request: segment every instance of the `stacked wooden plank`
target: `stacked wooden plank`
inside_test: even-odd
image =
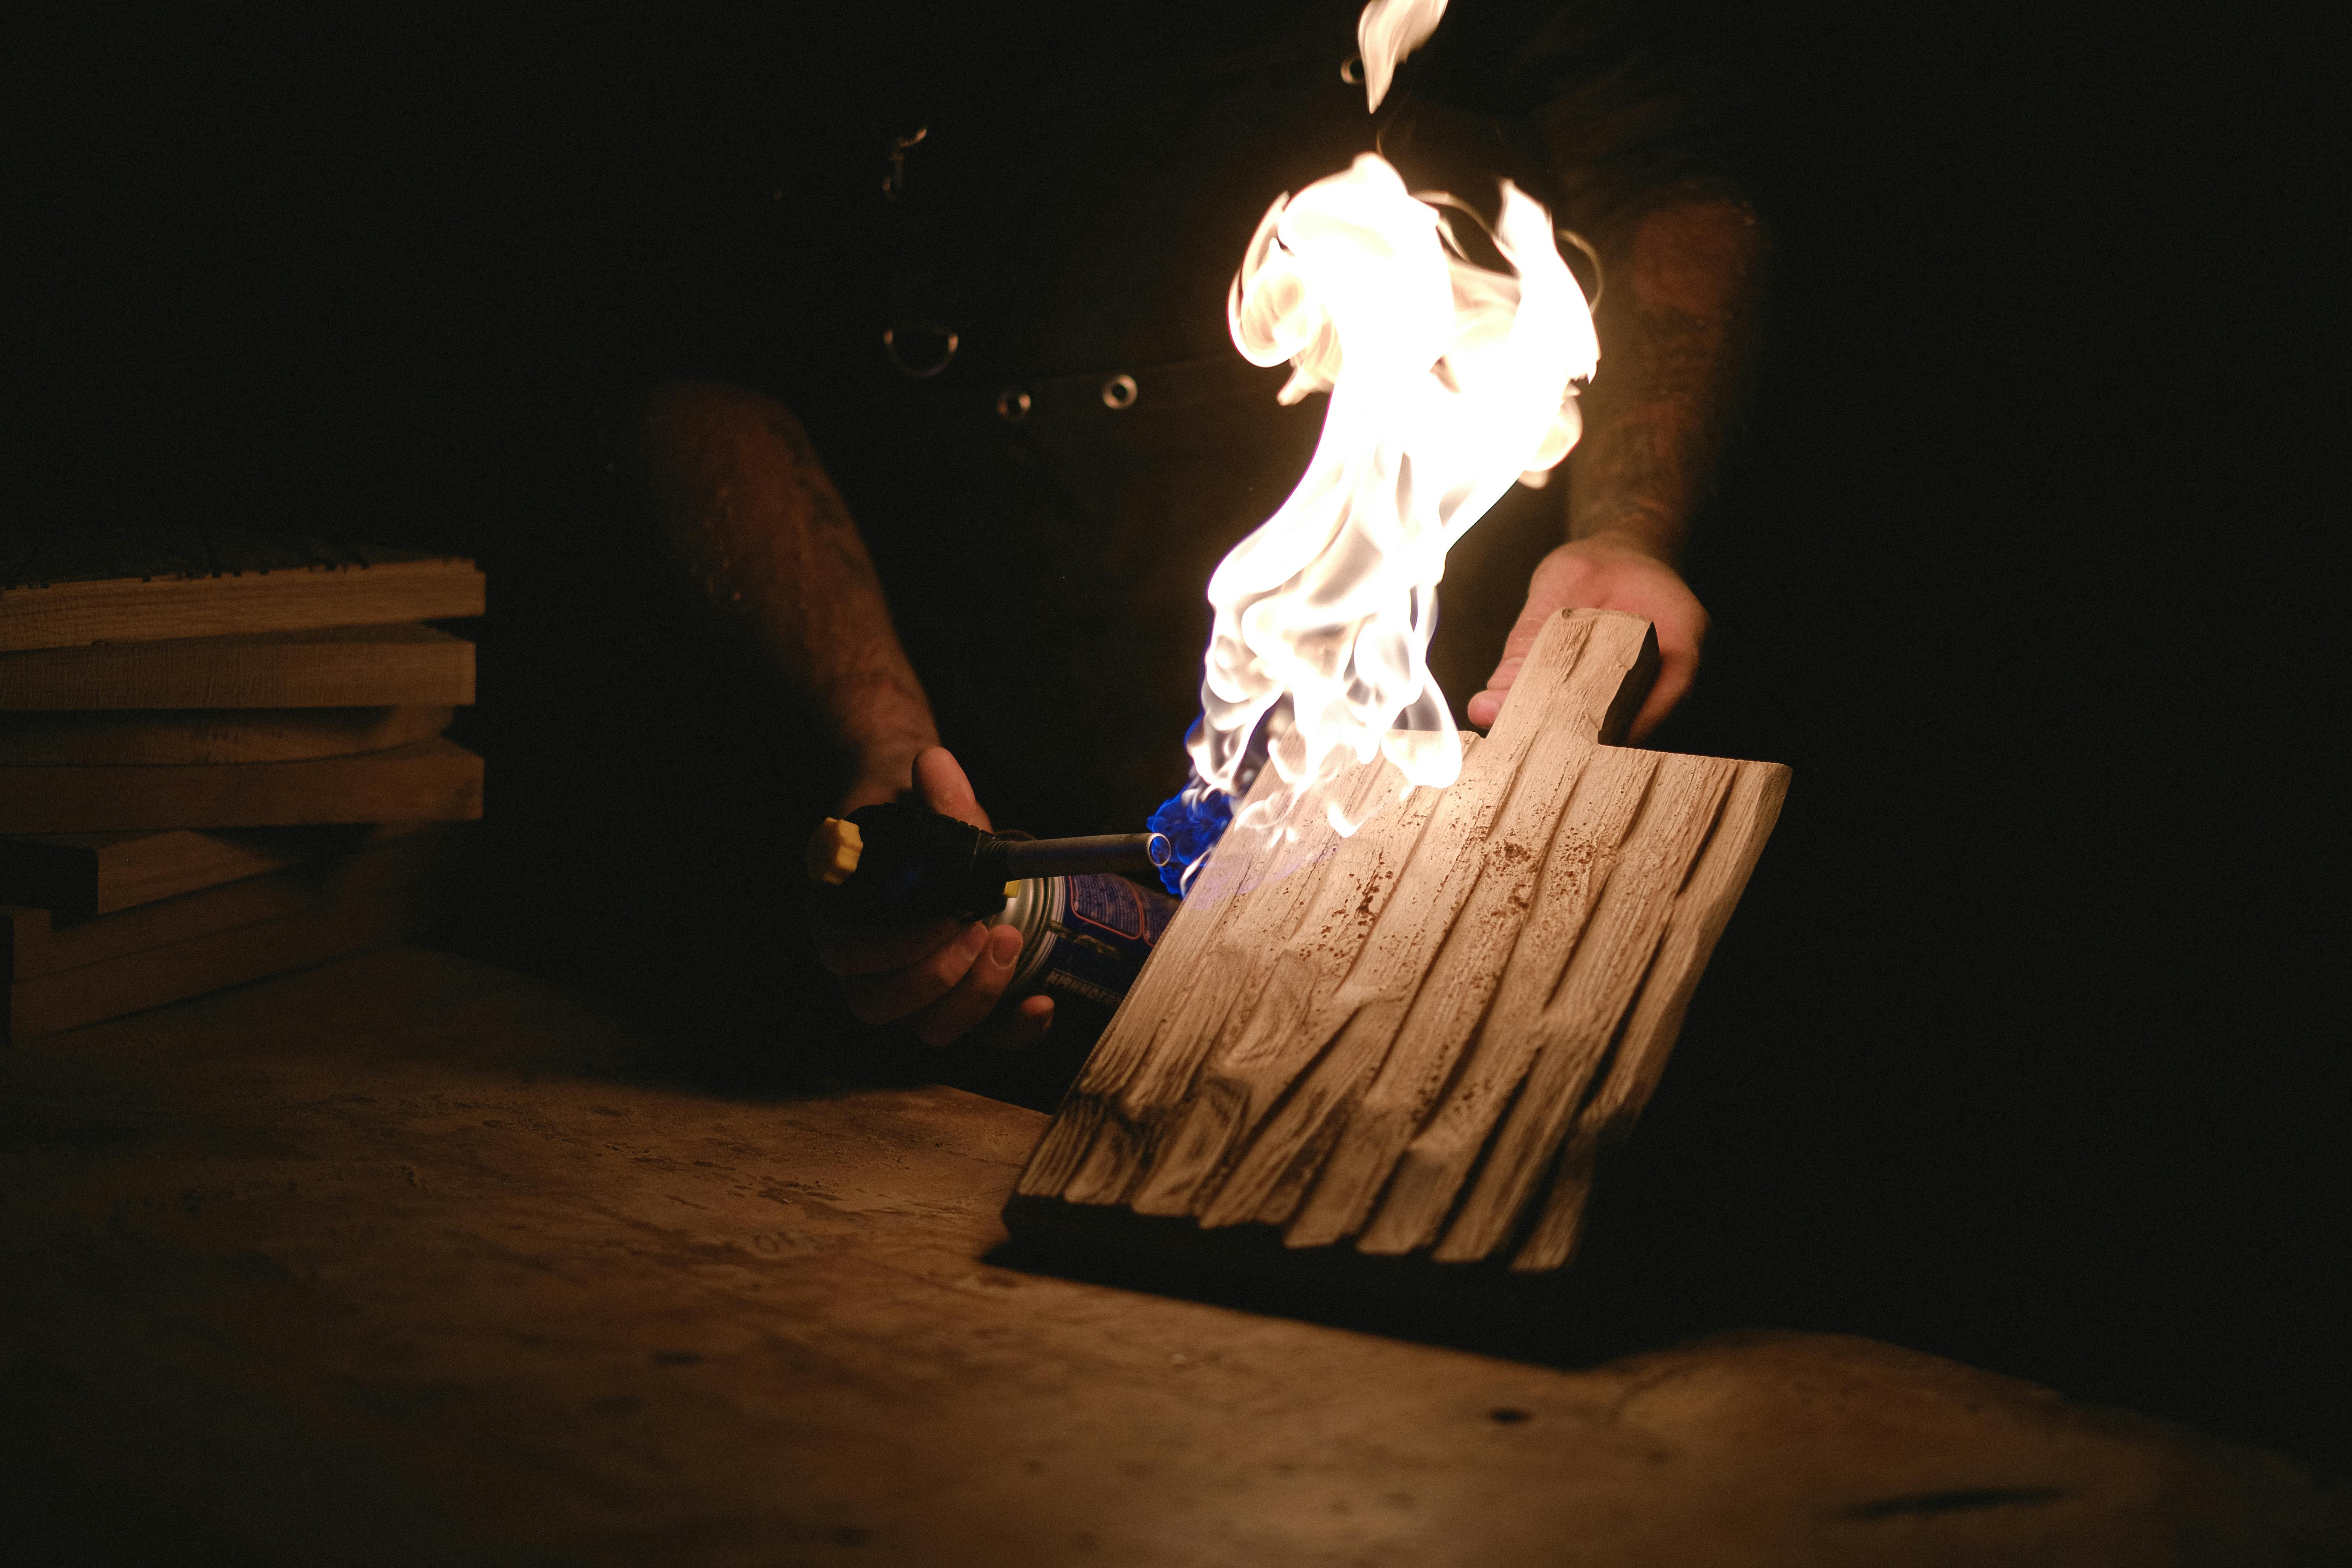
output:
[[[6,941],[9,1037],[20,1040],[357,950],[391,933],[426,852],[422,826],[480,816],[481,759],[443,737],[455,708],[474,700],[473,645],[424,622],[482,613],[484,580],[469,560],[226,530],[187,529],[0,537],[0,940]]]
[[[1790,774],[1781,765],[1673,755],[1602,744],[1638,704],[1656,658],[1648,624],[1631,616],[1581,610],[1547,626],[1488,739],[1469,747],[1461,778],[1446,790],[1410,789],[1384,759],[1353,769],[1303,803],[1277,833],[1227,833],[1024,1170],[1006,1215],[1014,1229],[1196,1251],[1223,1232],[1238,1262],[1275,1234],[1287,1248],[1556,1269],[1572,1256],[1597,1160],[1626,1131],[1656,1082],[1700,973],[1773,825]]]

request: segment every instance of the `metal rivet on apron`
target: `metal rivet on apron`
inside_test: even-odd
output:
[[[960,346],[960,335],[949,329],[925,322],[901,321],[886,330],[881,338],[892,364],[903,374],[917,380],[937,375],[948,366]]]
[[[1032,407],[1032,399],[1029,394],[1017,388],[1006,388],[997,398],[994,405],[997,415],[1007,423],[1019,423],[1026,417]]]
[[[1139,393],[1138,384],[1132,376],[1122,373],[1108,379],[1103,385],[1100,395],[1105,405],[1115,410],[1127,408],[1136,402]]]

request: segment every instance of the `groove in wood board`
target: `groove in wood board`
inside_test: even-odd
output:
[[[1779,764],[1741,763],[1704,853],[1675,897],[1657,961],[1628,1025],[1609,1073],[1582,1110],[1563,1151],[1561,1173],[1530,1236],[1512,1261],[1513,1269],[1531,1273],[1563,1267],[1573,1256],[1594,1172],[1600,1161],[1626,1135],[1657,1084],[1701,973],[1726,926],[1775,824],[1790,782],[1790,770]]]
[[[481,814],[482,759],[442,738],[364,756],[289,762],[169,767],[59,767],[0,769],[0,834],[94,833],[141,828],[269,826],[362,822],[473,819]]]
[[[1651,635],[1647,625],[1629,616],[1607,620],[1560,618],[1550,624],[1520,675],[1532,688],[1506,713],[1465,763],[1461,777],[1440,795],[1435,814],[1408,851],[1393,893],[1360,952],[1343,958],[1298,1034],[1297,1073],[1284,1101],[1234,1162],[1231,1173],[1197,1212],[1206,1226],[1290,1222],[1351,1114],[1368,1079],[1384,1061],[1406,1011],[1486,871],[1486,847],[1521,774],[1532,765],[1548,797],[1532,808],[1541,830],[1549,826],[1628,673],[1636,668]]]
[[[1423,790],[1419,802],[1372,814],[1370,805],[1401,780],[1383,760],[1338,784],[1347,816],[1370,818],[1341,850],[1318,803],[1292,820],[1299,843],[1273,849],[1235,831],[1219,845],[1158,952],[1092,1057],[1024,1177],[1023,1191],[1055,1192],[1079,1202],[1116,1203],[1150,1163],[1156,1143],[1147,1131],[1174,1098],[1185,1093],[1201,1061],[1217,1046],[1234,997],[1246,996],[1273,1021],[1292,1000],[1275,979],[1288,931],[1304,931],[1335,989],[1388,900],[1388,889],[1423,835],[1438,795]],[[1572,721],[1590,732],[1600,725],[1652,640],[1645,623],[1615,616],[1606,652],[1596,654],[1588,672],[1613,674],[1585,698]],[[1563,691],[1598,623],[1587,617],[1563,617],[1545,633],[1546,662],[1528,666],[1523,710]],[[1465,754],[1465,779],[1507,778],[1536,726],[1507,723]],[[1454,802],[1447,843],[1454,846],[1475,826],[1475,790],[1458,784],[1443,795]],[[1328,856],[1341,868],[1328,882],[1280,870]],[[1248,1013],[1234,1022],[1234,1049],[1246,1052]],[[1308,919],[1294,904],[1330,889]],[[1444,874],[1452,854],[1443,847],[1423,861]],[[1181,1171],[1154,1205],[1175,1203]],[[1215,943],[1230,921],[1234,939],[1221,952]],[[1269,782],[1262,777],[1252,801],[1265,799]],[[1204,1127],[1193,1133],[1194,1144],[1213,1140]],[[1149,1056],[1158,1070],[1138,1067]]]
[[[1014,1227],[1164,1247],[1172,1223],[1204,1239],[1230,1226],[1276,1227],[1290,1252],[1309,1257],[1348,1242],[1373,1256],[1422,1250],[1448,1260],[1494,1257],[1539,1213],[1556,1172],[1573,1184],[1639,1108],[1661,1066],[1692,986],[1770,824],[1744,781],[1787,778],[1778,767],[1622,750],[1598,743],[1630,714],[1656,657],[1650,627],[1633,617],[1588,611],[1564,614],[1544,629],[1493,731],[1446,791],[1410,793],[1342,773],[1305,803],[1310,822],[1333,802],[1362,823],[1355,837],[1313,844],[1304,874],[1271,878],[1264,847],[1228,837],[1202,872],[1224,896],[1180,911],[1160,945],[1024,1173],[1005,1216]],[[1551,1267],[1540,1248],[1522,1250],[1521,1268]],[[1573,1208],[1542,1237],[1573,1236]]]
[[[1217,879],[1204,889],[1216,919],[1207,931],[1207,951],[1171,1013],[1171,1021],[1136,1058],[1114,1093],[1103,1097],[1093,1149],[1063,1191],[1076,1202],[1120,1202],[1145,1171],[1166,1133],[1169,1113],[1181,1103],[1213,1037],[1213,1027],[1194,1027],[1194,1020],[1223,1017],[1234,1006],[1255,1004],[1254,979],[1264,952],[1285,942],[1344,858],[1343,840],[1327,815],[1319,814],[1248,844],[1246,821],[1229,831],[1244,835],[1241,883],[1232,888],[1233,866],[1213,868]],[[1380,792],[1400,777],[1380,763],[1363,770],[1339,800],[1349,819],[1371,808]]]
[[[1538,1191],[1593,1074],[1633,1005],[1644,975],[1651,971],[1675,897],[1704,843],[1730,782],[1735,764],[1717,760],[1662,755],[1652,784],[1553,1000],[1538,1022],[1533,1066],[1483,1161],[1478,1176],[1435,1252],[1442,1262],[1482,1258],[1502,1244]]]
[[[0,766],[191,765],[289,761],[381,752],[443,733],[455,715],[450,707],[404,706],[293,710],[152,710],[0,715]]]
[[[1375,816],[1336,851],[1328,875],[1285,921],[1288,928],[1262,947],[1237,942],[1230,957],[1242,1005],[1221,1016],[1195,1014],[1208,1049],[1186,1105],[1171,1109],[1170,1138],[1159,1149],[1133,1203],[1139,1213],[1185,1215],[1223,1179],[1235,1144],[1261,1123],[1297,1074],[1299,1056],[1314,1052],[1310,1017],[1317,1004],[1319,974],[1350,964],[1390,904],[1399,874],[1427,829],[1444,792],[1421,787],[1389,811]],[[1371,770],[1382,793],[1392,795],[1402,778],[1391,763]]]
[[[1384,1050],[1419,973],[1418,949],[1432,929],[1448,925],[1478,878],[1479,867],[1461,852],[1483,826],[1519,760],[1505,742],[1491,738],[1466,760],[1463,777],[1445,791],[1424,792],[1434,797],[1427,826],[1378,863],[1386,892],[1355,940],[1337,947],[1313,984],[1297,1023],[1262,1042],[1257,1101],[1271,1112],[1262,1121],[1241,1129],[1223,1176],[1194,1205],[1204,1224],[1213,1226],[1255,1219],[1301,1163],[1319,1154],[1318,1137],[1334,1114],[1342,1114],[1356,1071],[1367,1056]],[[1328,926],[1346,922],[1348,911],[1325,909],[1316,916]],[[1378,856],[1386,847],[1373,842],[1364,851]]]
[[[1368,1253],[1398,1254],[1432,1245],[1495,1125],[1518,1089],[1540,1044],[1540,1016],[1554,999],[1600,892],[1614,868],[1622,841],[1654,775],[1658,753],[1601,747],[1587,764],[1549,851],[1527,926],[1521,931],[1465,1064],[1440,1105],[1400,1155],[1391,1187],[1359,1246]]]
[[[98,710],[257,709],[470,705],[475,700],[476,651],[473,643],[429,626],[394,624],[124,643],[0,653],[0,711],[63,711]]]
[[[1333,787],[1351,791],[1346,815],[1362,821],[1302,916],[1285,914],[1294,940],[1268,942],[1262,930],[1246,929],[1232,953],[1226,993],[1250,999],[1244,1008],[1190,1005],[1170,1018],[1168,1032],[1196,1044],[1164,1053],[1176,1068],[1162,1079],[1162,1090],[1192,1089],[1181,1123],[1161,1109],[1157,1122],[1173,1131],[1166,1144],[1118,1138],[1102,1143],[1088,1184],[1061,1189],[1073,1201],[1110,1202],[1140,1173],[1150,1173],[1135,1201],[1139,1213],[1171,1214],[1198,1210],[1209,1224],[1236,1223],[1253,1216],[1297,1165],[1280,1157],[1281,1132],[1261,1134],[1264,1117],[1291,1115],[1304,1073],[1307,1112],[1320,1104],[1315,1064],[1334,1048],[1344,1063],[1381,1045],[1391,1009],[1376,999],[1366,1013],[1358,1009],[1381,989],[1359,969],[1365,948],[1384,929],[1376,972],[1394,971],[1433,920],[1445,921],[1467,885],[1451,871],[1462,843],[1483,832],[1541,725],[1527,720],[1499,724],[1490,740],[1465,747],[1463,778],[1445,792],[1416,791],[1411,800],[1376,813],[1369,805],[1395,790],[1384,772],[1371,788],[1342,781]],[[1522,713],[1570,693],[1563,721],[1580,746],[1623,705],[1623,689],[1655,654],[1647,626],[1636,620],[1564,617],[1545,631],[1543,663],[1530,663]],[[1421,882],[1398,886],[1412,867],[1421,868]],[[1222,870],[1223,846],[1205,876]],[[1434,910],[1428,900],[1442,894],[1446,909]]]
[[[1204,961],[1223,920],[1231,912],[1231,900],[1221,888],[1198,879],[1154,950],[1173,955],[1166,965],[1147,963],[1088,1057],[1046,1133],[1024,1168],[1021,1182],[1042,1193],[1063,1193],[1089,1155],[1112,1099],[1123,1089],[1181,1000],[1204,973]],[[1256,786],[1242,802],[1244,809],[1273,791],[1274,782],[1263,770]],[[1271,853],[1271,841],[1250,847]],[[1249,852],[1237,847],[1237,857]]]
[[[1546,731],[1514,781],[1508,805],[1477,854],[1478,881],[1465,908],[1446,931],[1401,1026],[1398,1035],[1349,1116],[1307,1202],[1291,1223],[1286,1237],[1294,1246],[1321,1245],[1357,1232],[1445,1089],[1494,998],[1519,942],[1550,845],[1597,747],[1564,727]]]

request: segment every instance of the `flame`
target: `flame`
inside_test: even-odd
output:
[[[1275,201],[1253,237],[1229,294],[1229,326],[1242,354],[1258,365],[1293,364],[1281,403],[1328,390],[1328,416],[1310,467],[1282,507],[1228,554],[1208,584],[1215,622],[1204,665],[1202,722],[1189,742],[1198,785],[1237,795],[1243,758],[1264,723],[1282,786],[1262,806],[1278,820],[1312,784],[1384,752],[1411,785],[1445,786],[1459,774],[1462,748],[1446,703],[1424,664],[1446,551],[1516,481],[1556,465],[1581,433],[1573,382],[1591,376],[1600,353],[1585,297],[1559,254],[1549,213],[1507,181],[1493,239],[1512,273],[1475,266],[1454,241],[1453,224],[1470,221],[1450,196],[1415,196],[1386,160],[1367,153],[1345,171]]]
[[[1171,859],[1159,869],[1161,881],[1169,894],[1183,899],[1209,852],[1231,826],[1234,800],[1228,794],[1208,787],[1195,776],[1176,795],[1161,804],[1148,819],[1147,830],[1166,836],[1171,848]]]
[[[1359,16],[1358,33],[1369,111],[1377,110],[1391,86],[1396,66],[1432,35],[1444,14],[1447,0],[1372,0]]]

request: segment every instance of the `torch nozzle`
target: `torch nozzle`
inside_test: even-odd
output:
[[[1079,874],[1149,873],[1168,863],[1173,852],[1167,837],[1158,832],[1050,839],[1006,841],[1003,851],[1007,879]]]

